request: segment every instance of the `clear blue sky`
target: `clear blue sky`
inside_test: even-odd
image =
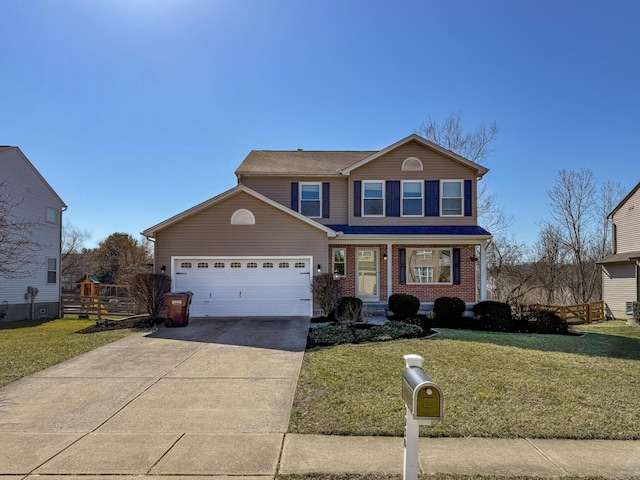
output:
[[[468,129],[495,120],[501,128],[485,179],[507,213],[515,218],[515,229],[521,241],[534,242],[540,221],[548,217],[547,193],[559,169],[591,168],[599,178],[620,182],[627,192],[640,181],[640,160],[637,149],[640,126],[640,1],[543,1],[419,0],[415,1],[335,0],[0,0],[1,23],[0,30],[0,145],[18,145],[69,206],[65,219],[92,236],[85,246],[93,246],[113,232],[137,233],[237,184],[233,172],[251,149],[380,149],[412,133],[430,116],[439,120],[459,110]]]

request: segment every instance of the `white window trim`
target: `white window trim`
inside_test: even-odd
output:
[[[59,223],[59,215],[60,213],[58,209],[54,207],[46,206],[45,207],[45,222],[49,224],[56,225],[60,224]],[[55,220],[50,220],[49,217],[49,212],[55,212]]]
[[[46,262],[46,282],[44,282],[48,285],[53,285],[58,284],[59,268],[59,262],[57,258],[53,257],[47,257]],[[49,282],[49,273],[51,272],[55,272],[55,276],[56,280],[53,282]],[[55,262],[55,270],[50,270],[49,267],[49,260],[54,260]]]
[[[361,217],[375,217],[380,218],[386,216],[386,182],[383,180],[362,180]],[[373,183],[382,183],[382,214],[377,214],[373,215],[365,213],[365,192],[366,190],[365,185]],[[372,200],[378,200],[377,198]]]
[[[335,266],[335,252],[340,250],[344,252],[344,256],[343,254],[344,259],[343,264],[344,262],[344,275],[340,275],[339,274],[340,278],[345,278],[347,273],[347,249],[344,247],[335,247],[337,248],[332,248],[332,258],[331,256],[332,261],[333,273],[335,274],[336,271]]]
[[[449,251],[450,255],[450,263],[451,261],[450,270],[450,282],[429,282],[425,283],[415,282],[409,282],[410,274],[410,263],[409,258],[407,255],[406,266],[406,285],[453,285],[453,248],[431,247],[417,248],[419,247],[412,247],[407,249],[407,251],[412,250],[428,249],[435,251]]]
[[[440,196],[439,200],[440,204],[440,217],[464,217],[464,180],[454,179],[447,179],[445,180],[440,180]],[[446,198],[455,198],[453,197],[444,197],[444,183],[456,183],[456,182],[460,184],[460,190],[461,194],[460,199],[460,214],[444,214],[443,205],[443,200]]]
[[[424,192],[425,190],[424,185],[424,181],[420,180],[402,180],[401,183],[400,201],[401,217],[424,217]],[[416,183],[420,184],[420,193],[421,191],[420,200],[420,214],[408,215],[404,214],[404,187],[405,183]]]
[[[232,215],[230,221],[231,225],[255,225],[256,222],[254,214],[248,209],[237,209]]]
[[[416,157],[407,157],[403,162],[401,167],[401,171],[423,171],[424,167],[422,161]],[[418,168],[414,168],[411,164],[415,164]]]
[[[307,216],[307,218],[322,218],[323,195],[322,188],[322,182],[299,182],[298,201],[298,210],[301,215],[302,213],[302,201],[303,203],[302,194],[302,189],[303,185],[313,185],[318,186],[319,196],[319,216]]]

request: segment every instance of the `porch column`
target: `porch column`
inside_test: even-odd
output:
[[[392,267],[393,269],[392,260],[392,244],[388,242],[387,247],[387,263],[386,267],[387,271],[387,299],[384,299],[385,302],[388,301],[388,297],[392,295]]]
[[[483,301],[487,300],[487,269],[486,246],[486,242],[481,244],[480,245],[480,287],[479,289],[480,301]]]

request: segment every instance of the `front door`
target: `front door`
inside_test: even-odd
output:
[[[357,282],[356,287],[357,297],[365,301],[379,301],[378,249],[376,248],[357,248]]]

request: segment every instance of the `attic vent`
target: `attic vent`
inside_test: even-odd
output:
[[[253,214],[250,210],[244,209],[239,209],[234,212],[231,217],[231,225],[255,225],[255,218]]]
[[[415,157],[407,157],[402,164],[401,170],[404,171],[423,171],[423,165],[421,161],[417,158]]]

